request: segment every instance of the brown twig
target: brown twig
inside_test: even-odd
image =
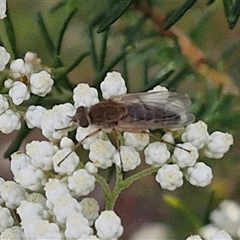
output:
[[[133,4],[134,9],[150,19],[156,29],[160,34],[170,38],[176,38],[178,42],[180,48],[183,55],[187,57],[190,63],[198,72],[215,85],[223,85],[224,92],[230,92],[235,94],[239,94],[239,89],[235,85],[232,80],[230,76],[224,73],[218,71],[210,66],[209,65],[206,60],[205,55],[200,48],[193,44],[192,40],[188,36],[175,26],[173,26],[167,30],[162,29],[165,22],[166,18],[166,14],[159,10],[153,9],[151,5],[146,1],[138,1]]]

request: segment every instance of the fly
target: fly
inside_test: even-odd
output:
[[[119,95],[106,100],[104,100],[95,105],[91,106],[89,109],[85,107],[79,107],[73,120],[77,122],[82,127],[88,127],[89,125],[93,125],[99,128],[106,129],[113,128],[125,131],[142,130],[150,129],[150,130],[167,128],[166,129],[183,127],[193,122],[195,118],[193,114],[188,111],[191,104],[191,101],[187,95],[174,92],[157,91],[157,92],[138,93]]]
[[[96,134],[103,129],[110,129],[133,132],[145,132],[148,130],[178,128],[183,127],[193,122],[195,118],[193,114],[189,110],[191,103],[190,98],[186,95],[180,93],[164,91],[155,91],[157,92],[138,93],[119,95],[106,100],[103,100],[97,104],[94,105],[89,108],[81,106],[77,109],[75,116],[73,117],[73,121],[78,123],[81,127],[85,128],[92,124],[98,129],[89,134],[76,145],[80,145],[87,138]],[[71,151],[67,156],[58,163],[58,165],[71,153]],[[168,143],[172,145],[174,144]]]

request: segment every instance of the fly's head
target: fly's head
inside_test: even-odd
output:
[[[82,106],[81,106],[79,107],[78,107],[77,111],[74,117],[73,116],[73,121],[77,122],[80,126],[86,128],[84,127],[88,127],[91,124],[91,120],[89,116],[88,112],[86,108]]]

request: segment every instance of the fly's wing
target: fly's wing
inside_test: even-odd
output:
[[[118,127],[124,129],[148,129],[171,128],[176,128],[185,126],[193,122],[195,118],[194,115],[189,112],[189,108],[191,104],[191,101],[188,96],[180,93],[163,91],[157,91],[159,92],[136,93],[117,96],[112,98],[113,101],[121,103],[125,105],[128,110],[128,114],[125,119],[118,122]]]

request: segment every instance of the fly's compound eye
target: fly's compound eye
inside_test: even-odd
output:
[[[84,128],[88,127],[89,125],[88,118],[87,120],[86,116],[81,116],[79,120],[79,125]]]
[[[78,108],[77,111],[75,118],[77,122],[78,122],[80,126],[86,128],[84,127],[88,127],[90,123],[89,120],[88,116],[87,115],[87,111],[86,113],[84,106],[83,108],[82,106]]]

